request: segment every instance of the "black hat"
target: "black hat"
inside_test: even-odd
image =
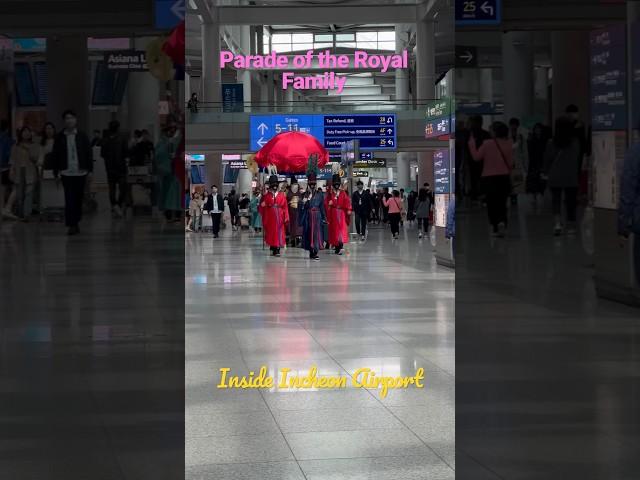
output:
[[[297,184],[298,182],[296,177],[293,173],[291,176],[291,185]]]
[[[341,178],[339,174],[333,174],[332,179],[332,184],[336,184],[337,183],[341,184]]]
[[[270,186],[277,185],[278,185],[279,181],[278,180],[278,176],[276,175],[271,175],[269,178],[269,182]]]
[[[308,184],[309,183],[316,183],[317,181],[317,177],[315,173],[311,173],[307,175]]]

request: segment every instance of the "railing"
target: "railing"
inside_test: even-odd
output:
[[[383,100],[369,101],[362,100],[348,103],[338,102],[322,102],[294,101],[282,103],[264,102],[255,102],[233,105],[223,102],[199,102],[196,112],[190,111],[188,107],[184,107],[187,114],[187,123],[209,123],[219,119],[220,115],[235,114],[239,116],[243,114],[280,113],[367,113],[392,112],[396,113],[413,112],[407,116],[414,117],[418,111],[422,116],[431,100],[411,101],[387,101]]]

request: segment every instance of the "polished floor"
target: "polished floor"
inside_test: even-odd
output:
[[[260,239],[248,233],[225,232],[217,241],[208,234],[188,234],[186,241],[186,282],[185,369],[186,378],[185,451],[187,480],[239,479],[273,480],[451,480],[455,477],[454,410],[455,391],[454,326],[454,271],[436,265],[429,240],[419,241],[412,230],[393,243],[387,230],[372,229],[367,243],[349,243],[347,255],[341,257],[322,251],[320,263],[310,262],[300,249],[287,249],[281,258],[270,258]],[[321,375],[350,375],[355,369],[368,367],[383,375],[414,375],[418,367],[426,369],[425,389],[393,390],[383,399],[378,391],[352,388],[329,390],[218,390],[215,386],[219,379],[219,368],[228,367],[238,374],[257,369],[265,364],[271,373],[285,367],[303,375],[314,364]]]
[[[489,236],[485,212],[479,209],[458,214],[456,282],[456,416],[457,478],[475,480],[565,480],[637,480],[640,476],[640,310],[599,299],[595,292],[587,227],[576,236],[555,237],[551,234],[553,223],[548,202],[536,209],[524,200],[512,213],[507,239],[493,239]]]
[[[157,222],[142,218],[135,221],[111,221],[104,212],[95,219],[83,222],[81,236],[67,237],[61,223],[0,223],[0,479],[12,480],[174,480],[182,477],[184,466],[184,382],[184,235],[181,227],[162,229]]]

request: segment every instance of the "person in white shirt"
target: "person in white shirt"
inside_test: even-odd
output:
[[[65,127],[55,138],[52,154],[53,160],[53,172],[55,177],[61,176],[65,197],[65,223],[68,228],[68,235],[74,235],[79,233],[79,225],[82,215],[82,207],[87,176],[93,171],[93,155],[90,141],[86,134],[77,128],[77,116],[72,110],[66,110],[62,115]]]

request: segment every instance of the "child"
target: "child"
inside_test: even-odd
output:
[[[201,229],[202,223],[202,217],[203,201],[199,193],[193,192],[189,207],[190,218],[186,230],[186,231],[191,232],[195,231],[197,232]]]

